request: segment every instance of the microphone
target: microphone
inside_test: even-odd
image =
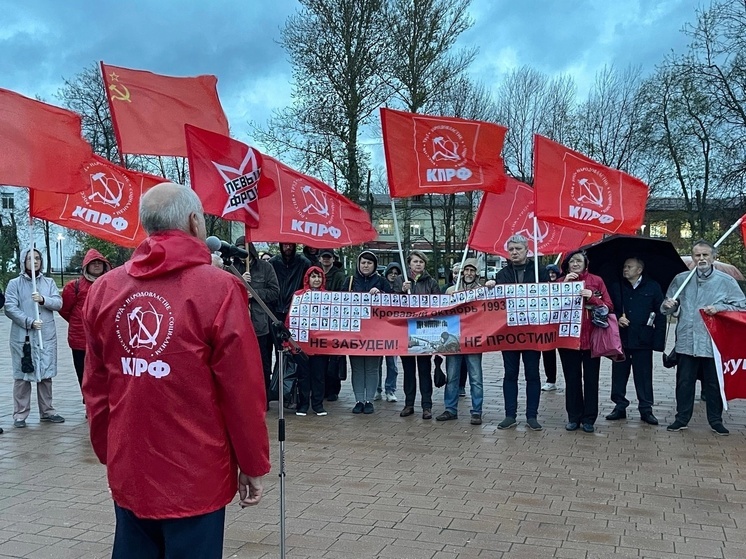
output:
[[[249,257],[248,251],[239,248],[234,245],[222,240],[215,236],[209,236],[205,241],[208,248],[211,252],[220,252],[223,258],[234,257],[242,259],[245,259]]]

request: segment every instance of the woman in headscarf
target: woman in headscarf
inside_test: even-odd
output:
[[[31,392],[31,382],[36,382],[38,406],[41,422],[64,423],[64,418],[57,414],[53,406],[52,393],[52,379],[57,373],[57,342],[53,311],[59,311],[62,306],[62,300],[55,282],[42,274],[42,257],[40,252],[35,249],[31,251],[24,251],[22,258],[22,273],[7,284],[5,313],[12,321],[9,339],[14,381],[14,426],[18,428],[26,427],[26,420],[30,412]],[[40,320],[35,320],[35,304],[39,305]],[[35,275],[36,291],[32,289],[32,275]],[[43,340],[43,351],[39,344],[39,329]]]
[[[602,278],[588,272],[588,259],[584,252],[576,251],[569,254],[563,265],[562,282],[584,282],[584,287],[580,292],[583,302],[580,344],[580,349],[576,350],[560,348],[559,353],[566,385],[566,409],[568,416],[566,430],[573,431],[581,427],[584,432],[591,433],[595,431],[594,424],[598,415],[598,404],[600,357],[591,357],[590,344],[590,335],[593,328],[592,319],[592,307],[604,304],[609,308],[609,312],[613,311],[613,305]]]

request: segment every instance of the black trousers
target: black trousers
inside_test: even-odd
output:
[[[555,348],[550,350],[542,351],[542,360],[547,383],[556,384],[557,374],[557,357]]]
[[[338,396],[341,390],[341,375],[346,377],[347,369],[347,361],[346,356],[329,356],[325,380],[325,397],[334,396]]]
[[[421,399],[421,405],[423,410],[432,408],[432,400],[433,384],[431,370],[431,356],[402,356],[401,358],[403,373],[404,374],[403,387],[405,395],[405,406],[414,406],[417,393],[417,375],[419,380]]]
[[[79,384],[82,388],[83,377],[84,371],[84,364],[86,351],[82,350],[72,349],[73,362]]]
[[[272,357],[274,342],[270,333],[261,336],[257,336],[259,346],[266,391],[268,392],[270,384],[272,365]]]
[[[560,348],[559,353],[566,385],[566,409],[569,422],[594,424],[598,415],[600,357],[592,359],[590,350],[575,350]]]
[[[317,411],[323,409],[323,401],[325,397],[325,381],[329,358],[324,355],[317,355],[313,356],[309,356],[308,362],[301,365],[299,369],[300,374],[298,380],[298,410],[307,411],[310,403],[312,410]]]
[[[695,386],[698,374],[702,373],[702,390],[706,400],[707,421],[711,425],[722,424],[722,416],[723,406],[714,358],[696,357],[684,354],[678,354],[678,362],[676,374],[676,401],[677,407],[676,420],[686,424],[690,421],[693,412],[695,393]]]
[[[155,520],[138,518],[130,511],[115,504],[116,527],[112,555],[112,559],[222,559],[223,549],[225,508],[204,515],[174,519]]]
[[[611,400],[615,403],[615,409],[626,410],[630,403],[626,396],[626,390],[630,374],[632,371],[638,402],[638,408],[641,414],[652,412],[653,401],[653,376],[652,349],[625,349],[626,360],[619,362],[613,362],[612,367]]]

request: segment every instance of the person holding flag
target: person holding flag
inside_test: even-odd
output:
[[[667,427],[668,431],[675,432],[687,429],[693,410],[696,380],[699,372],[703,374],[702,389],[706,403],[708,421],[713,432],[722,436],[728,435],[729,431],[722,423],[723,405],[710,336],[703,321],[700,310],[710,316],[722,311],[746,310],[746,298],[735,279],[713,267],[717,254],[716,247],[704,240],[699,240],[692,246],[692,260],[696,265],[694,276],[678,294],[691,272],[682,272],[675,277],[669,287],[661,307],[662,314],[677,316],[675,351],[678,357],[676,380],[676,403],[677,409],[675,421]]]
[[[401,356],[404,379],[405,406],[400,413],[400,417],[406,417],[414,414],[414,405],[417,389],[417,373],[419,373],[419,381],[421,398],[422,414],[422,419],[432,419],[432,401],[433,381],[431,373],[431,356]],[[429,275],[426,269],[427,259],[426,255],[418,250],[412,250],[407,258],[408,269],[406,277],[403,275],[398,277],[394,285],[394,292],[398,293],[421,294],[442,294],[437,281]]]
[[[542,426],[537,420],[541,389],[539,361],[541,357],[541,352],[537,350],[506,350],[502,352],[505,371],[503,382],[503,388],[505,408],[505,417],[498,425],[498,429],[508,429],[517,426],[518,379],[521,359],[524,365],[524,372],[526,383],[526,423],[531,430],[538,431],[542,430]],[[509,260],[506,266],[499,271],[496,277],[497,284],[509,284],[547,282],[549,278],[545,270],[540,269],[538,278],[536,278],[533,262],[528,260],[528,239],[521,235],[512,235],[508,240],[506,245],[509,256]]]

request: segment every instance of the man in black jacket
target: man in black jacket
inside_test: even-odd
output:
[[[540,350],[504,350],[502,353],[505,372],[503,387],[505,410],[505,419],[498,424],[498,429],[507,429],[517,426],[518,379],[521,359],[524,365],[524,372],[526,383],[526,423],[531,430],[540,431],[542,427],[537,420],[541,391],[540,372],[539,365],[541,354]],[[509,254],[508,264],[497,273],[495,280],[497,284],[521,284],[537,282],[533,261],[528,259],[528,239],[520,235],[512,235],[507,243],[507,250]],[[540,268],[538,282],[548,282],[548,275],[544,268]]]
[[[279,286],[279,296],[275,307],[277,319],[284,323],[292,301],[293,294],[303,286],[303,281],[305,273],[311,264],[304,256],[297,254],[297,245],[294,243],[280,243],[280,254],[272,257],[269,261],[275,271]]]
[[[651,425],[658,425],[658,419],[652,414],[653,398],[652,371],[652,351],[664,351],[666,318],[659,310],[664,298],[661,288],[657,282],[643,275],[644,263],[640,258],[630,258],[625,261],[622,273],[624,281],[612,285],[609,293],[618,319],[620,336],[626,359],[612,364],[612,376],[611,399],[615,404],[614,410],[606,416],[606,420],[617,420],[626,418],[626,409],[630,403],[626,398],[626,389],[631,369],[633,373],[641,420]]]

